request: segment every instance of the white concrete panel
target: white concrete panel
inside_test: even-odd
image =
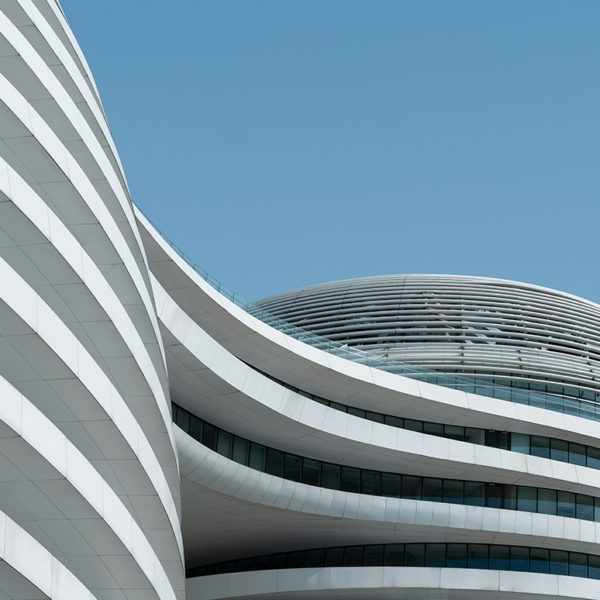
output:
[[[146,471],[160,498],[182,550],[179,526],[179,520],[169,488],[164,482],[164,474],[145,435],[117,390],[107,378],[95,361],[48,306],[38,297],[35,303],[22,302],[21,298],[35,297],[35,292],[0,258],[0,273],[8,285],[3,295],[3,299],[38,332],[41,338],[49,345],[72,372],[77,374],[79,379],[95,397],[113,421]]]
[[[6,396],[21,406],[23,421],[19,438],[0,439],[0,453],[8,457],[29,477],[40,479],[36,487],[31,485],[7,488],[34,519],[59,519],[64,518],[58,509],[62,507],[64,516],[76,520],[102,517],[151,582],[165,572],[144,535],[123,503],[83,456],[51,422],[35,407],[3,379],[2,388]],[[35,563],[41,547],[33,537],[28,539],[27,553],[32,554]],[[63,544],[69,541],[63,536],[67,533],[66,524],[53,530],[53,536],[57,544],[60,538]],[[24,458],[32,467],[34,459],[40,462],[41,456],[48,466],[42,470],[25,469]],[[11,442],[24,441],[28,446],[21,445],[11,456],[10,448],[1,442]],[[38,570],[37,575],[41,580],[31,580],[38,586],[45,576],[43,570]],[[170,588],[161,598],[167,600],[174,597],[174,591]],[[37,460],[33,455],[28,459],[24,451],[28,448],[36,453]],[[69,498],[72,487],[80,496]],[[86,510],[88,493],[92,511]],[[113,562],[115,568],[122,569],[121,563]],[[4,422],[2,408],[0,404],[0,420]],[[55,478],[64,476],[64,485]],[[51,574],[52,564],[48,566]],[[7,410],[9,417],[12,409]]]

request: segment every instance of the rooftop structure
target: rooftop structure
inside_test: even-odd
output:
[[[0,5],[0,523],[0,598],[11,600],[173,600],[362,598],[532,600],[600,598],[600,413],[597,400],[598,306],[572,296],[524,284],[471,277],[413,275],[375,278],[316,286],[248,305],[184,257],[133,205],[91,72],[56,0],[4,0]]]
[[[492,278],[445,275],[392,275],[348,280],[312,286],[276,295],[257,302],[256,306],[300,328],[342,344],[401,362],[447,373],[455,373],[504,385],[593,401],[600,401],[600,306],[575,296],[538,286]]]

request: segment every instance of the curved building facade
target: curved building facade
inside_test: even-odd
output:
[[[164,347],[155,308],[146,255],[120,163],[91,74],[57,1],[5,0],[0,5],[0,380],[3,395],[0,404],[0,548],[3,570],[0,574],[0,596],[10,598],[151,598],[170,600],[185,597],[185,584],[179,473]]]
[[[230,598],[422,598],[591,599],[600,596],[600,415],[596,377],[600,307],[572,296],[524,284],[453,276],[395,276],[315,286],[249,305],[211,279],[171,245],[134,206],[89,68],[56,0],[5,0],[0,7],[0,597],[9,599],[210,600]]]
[[[493,380],[438,373],[425,364],[411,370],[397,360],[322,337],[327,332],[291,325],[225,291],[181,255],[138,213],[165,345],[180,457],[188,597],[201,599],[268,597],[524,598],[587,597],[597,593],[600,521],[598,414],[594,400],[579,396],[511,386]],[[596,305],[549,290],[539,290],[586,309],[593,317]],[[334,323],[345,319],[340,304],[326,317]],[[555,328],[549,310],[543,317]]]
[[[343,344],[402,362],[446,373],[455,373],[504,385],[596,401],[600,400],[600,306],[574,296],[538,286],[491,278],[441,275],[394,275],[349,280],[313,286],[277,295],[257,302],[257,306],[298,327]]]

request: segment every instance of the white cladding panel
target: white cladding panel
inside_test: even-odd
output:
[[[589,519],[589,503],[600,499],[596,468],[410,431],[324,406],[311,395],[388,415],[549,437],[600,448],[599,422],[454,390],[395,375],[321,351],[258,320],[206,283],[135,210],[93,78],[57,0],[0,0],[0,598],[14,599],[185,600],[185,555],[193,567],[280,552],[366,544],[491,544],[568,551],[575,567],[579,556],[600,557],[600,524]],[[572,296],[526,284],[472,277],[414,275],[370,278],[307,288],[263,300],[258,305],[296,325],[333,340],[411,364],[511,383],[544,385],[542,391],[594,399],[600,387],[600,307]],[[599,584],[589,578],[484,570],[369,567],[347,569],[318,567],[190,577],[186,590],[191,599],[261,597],[282,598],[596,598]],[[582,502],[588,513],[565,514],[373,494],[373,488],[335,489],[236,459],[234,450],[241,437],[281,456],[391,474],[546,488]],[[189,416],[220,428],[214,445],[172,425],[171,394]]]
[[[3,0],[0,4],[0,511],[12,534],[0,536],[0,556],[8,565],[0,576],[0,596],[10,598],[141,598],[168,600],[185,598],[184,557],[180,518],[180,486],[164,349],[154,304],[146,258],[125,179],[92,76],[57,0]],[[22,529],[27,544],[14,545]],[[9,569],[15,585],[6,587]]]

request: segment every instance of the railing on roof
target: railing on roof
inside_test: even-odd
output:
[[[419,381],[474,394],[550,410],[595,421],[600,421],[600,404],[583,399],[571,398],[505,386],[460,376],[450,375],[406,364],[379,356],[335,342],[293,325],[255,306],[222,284],[198,265],[178,247],[158,228],[146,216],[146,218],[163,239],[189,266],[218,292],[251,315],[273,328],[297,340],[333,355],[373,368]]]

